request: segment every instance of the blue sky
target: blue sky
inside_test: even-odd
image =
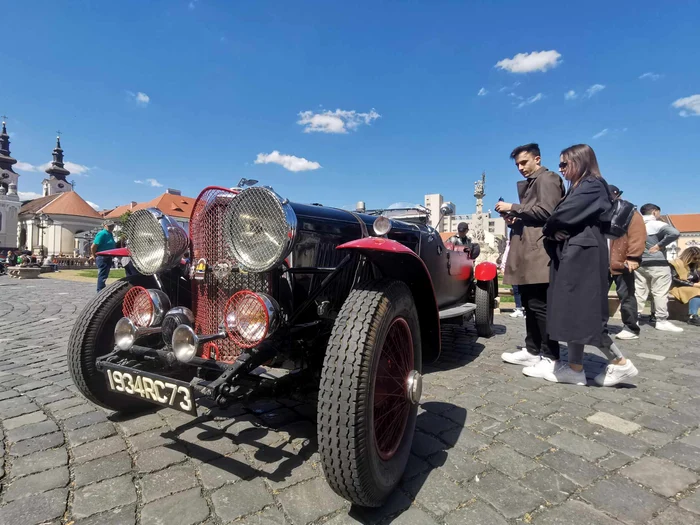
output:
[[[656,202],[666,213],[700,212],[700,30],[700,2],[589,2],[571,9],[561,2],[520,2],[374,1],[370,2],[177,0],[68,1],[24,1],[3,3],[1,112],[8,114],[13,156],[24,163],[19,191],[39,192],[43,174],[32,170],[49,160],[59,128],[67,160],[80,166],[74,178],[80,195],[103,208],[153,198],[169,186],[193,197],[206,185],[233,186],[242,177],[255,178],[293,200],[343,207],[364,199],[371,208],[399,201],[422,202],[425,193],[440,193],[457,204],[458,213],[473,212],[473,181],[487,171],[486,207],[492,207],[500,196],[513,201],[518,174],[508,156],[514,146],[536,140],[542,146],[544,165],[556,170],[559,150],[578,142],[590,143],[596,150],[604,176],[635,203]]]

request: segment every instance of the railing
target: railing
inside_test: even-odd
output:
[[[52,260],[54,264],[56,264],[59,269],[85,269],[96,268],[94,260],[92,261],[85,257],[53,257]]]

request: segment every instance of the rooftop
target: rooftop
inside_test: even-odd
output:
[[[70,191],[32,200],[22,205],[19,215],[32,215],[41,212],[51,215],[67,215],[101,219],[101,215],[96,211],[74,191]]]
[[[105,218],[112,219],[117,219],[125,213],[153,207],[158,209],[167,215],[178,218],[189,218],[196,199],[168,192],[166,192],[148,202],[138,203],[133,203],[119,206],[105,215]]]
[[[682,233],[691,233],[700,232],[700,213],[696,214],[669,214],[668,217],[674,227]]]

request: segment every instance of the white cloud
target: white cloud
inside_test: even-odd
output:
[[[312,111],[304,111],[299,113],[300,118],[296,123],[305,126],[304,132],[308,133],[312,132],[333,133],[345,134],[349,130],[354,130],[363,124],[368,125],[374,120],[378,119],[381,115],[377,113],[374,109],[367,113],[359,113],[354,110],[349,111],[338,109],[335,111],[326,111],[319,113],[315,113]]]
[[[191,0],[188,4],[188,8],[189,10],[193,10],[196,8],[196,4],[197,4],[199,0]]]
[[[152,177],[147,179],[143,180],[135,180],[133,181],[137,184],[144,184],[149,185],[152,187],[161,187],[164,185]]]
[[[150,103],[150,97],[146,93],[140,92],[135,93],[131,91],[126,92],[130,99],[132,99],[138,106],[145,107]]]
[[[541,100],[543,98],[543,94],[541,93],[537,93],[537,94],[526,99],[521,101],[518,105],[517,107],[520,108],[525,107],[523,106],[529,105]]]
[[[95,203],[94,203],[90,201],[86,201],[94,210],[99,211],[100,207],[100,206]]]
[[[694,116],[700,116],[700,94],[696,94],[694,95],[676,100],[672,105],[675,109],[676,108],[682,109],[678,114],[683,117]]]
[[[605,89],[606,86],[601,84],[594,84],[587,89],[585,93],[585,97],[587,98],[591,98],[592,97],[596,94]]]
[[[597,139],[602,137],[608,134],[609,130],[610,129],[606,128],[597,133],[591,138],[596,139]]]
[[[488,91],[483,87],[482,87],[477,94],[479,96],[484,96],[488,94]]]
[[[282,154],[276,150],[268,154],[261,153],[256,156],[255,164],[267,164],[271,163],[280,165],[290,171],[295,172],[315,170],[321,168],[321,166],[318,162],[310,161],[306,159],[290,155]]]
[[[21,171],[42,173],[51,166],[50,162],[40,165],[34,165],[24,162],[19,162],[14,166]],[[79,176],[83,175],[87,176],[88,172],[93,168],[75,163],[71,162],[65,162],[64,167],[74,175]]]
[[[513,73],[528,73],[538,71],[544,72],[559,65],[561,54],[554,50],[544,51],[528,53],[518,53],[512,58],[507,58],[499,61],[495,66],[500,69],[506,70]]]
[[[564,98],[567,100],[573,100],[577,98],[578,96],[578,94],[573,90],[569,90],[566,94],[565,92]]]
[[[18,194],[20,201],[31,200],[33,200],[42,197],[42,195],[34,192],[23,192],[19,191]]]
[[[648,79],[654,81],[660,79],[662,75],[651,72],[647,72],[639,76],[639,79]]]

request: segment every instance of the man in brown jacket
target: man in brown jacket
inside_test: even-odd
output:
[[[527,144],[514,149],[510,156],[514,160],[520,174],[526,179],[517,183],[520,204],[499,202],[495,209],[504,216],[510,228],[510,249],[504,272],[504,284],[518,285],[526,317],[526,347],[516,352],[508,352],[501,354],[504,361],[525,366],[523,373],[532,377],[544,377],[545,373],[553,371],[559,358],[559,342],[549,339],[546,326],[547,310],[547,291],[549,283],[549,267],[550,259],[543,245],[542,228],[552,212],[564,195],[564,187],[561,177],[541,165],[540,151],[537,144]]]
[[[640,329],[638,323],[638,317],[637,302],[635,294],[635,278],[634,273],[639,267],[645,247],[647,237],[647,233],[644,221],[640,213],[635,211],[626,234],[621,237],[610,241],[610,270],[611,276],[610,281],[616,283],[616,289],[620,304],[620,310],[624,328],[616,337],[624,340],[639,339]],[[610,191],[614,199],[619,199],[623,192],[617,186],[609,185]]]

